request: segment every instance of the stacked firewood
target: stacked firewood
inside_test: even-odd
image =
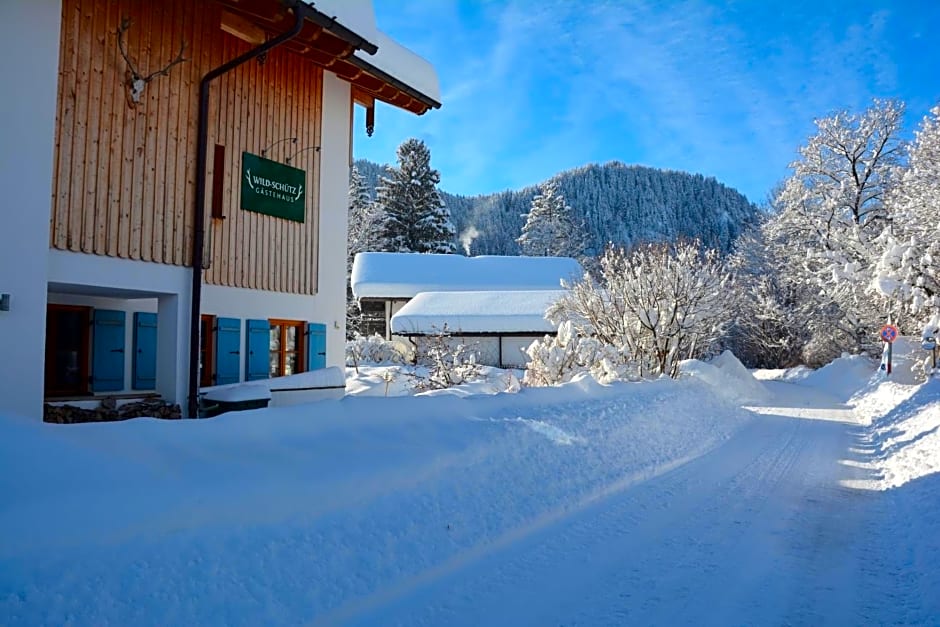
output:
[[[44,405],[44,422],[67,424],[94,422],[117,421],[140,417],[151,417],[163,419],[181,419],[181,407],[177,404],[170,404],[158,398],[149,398],[118,405],[115,398],[106,398],[101,400],[99,406],[93,409],[86,409],[70,405]]]

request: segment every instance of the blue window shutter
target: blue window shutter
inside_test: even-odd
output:
[[[247,330],[246,345],[247,349],[246,364],[246,380],[268,379],[270,375],[269,355],[270,349],[270,325],[268,320],[249,320],[247,322]]]
[[[95,309],[93,317],[92,391],[96,392],[119,391],[124,389],[125,345],[125,323],[126,315],[124,311],[102,310]]]
[[[319,323],[308,323],[307,328],[307,370],[309,371],[326,368],[326,325]]]
[[[132,371],[132,390],[153,390],[156,386],[156,359],[157,337],[157,313],[134,312],[134,330],[133,339],[134,351]]]
[[[220,385],[224,384],[235,383],[239,381],[240,354],[240,340],[241,320],[236,318],[227,318],[217,317],[216,322],[216,363],[215,384]]]

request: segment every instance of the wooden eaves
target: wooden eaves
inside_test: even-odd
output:
[[[432,108],[440,108],[440,103],[376,67],[367,61],[354,55],[357,48],[374,55],[377,47],[338,23],[330,16],[317,12],[323,18],[317,22],[307,20],[299,34],[281,46],[290,53],[299,55],[332,72],[364,92],[381,101],[420,115]],[[274,36],[287,30],[293,19],[282,0],[214,0],[229,13],[245,21],[268,37]]]

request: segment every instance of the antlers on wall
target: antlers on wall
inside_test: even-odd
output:
[[[132,107],[139,103],[145,86],[157,76],[168,76],[170,69],[176,65],[189,60],[183,57],[187,42],[183,41],[176,57],[161,69],[144,76],[138,71],[128,54],[124,36],[129,29],[132,23],[129,18],[123,17],[117,31],[119,50],[127,65],[126,78],[125,84],[128,90],[128,103]]]

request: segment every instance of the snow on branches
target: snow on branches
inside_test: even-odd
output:
[[[887,200],[898,182],[903,145],[899,137],[904,107],[896,101],[876,101],[862,114],[844,112],[816,121],[817,132],[799,151],[801,158],[790,165],[794,173],[781,187],[772,201],[777,212],[764,226],[762,235],[784,291],[798,296],[796,305],[806,310],[804,321],[810,332],[803,358],[816,363],[827,361],[844,350],[872,350],[877,340],[875,331],[884,321],[886,302],[880,293],[867,288],[882,250],[882,233],[894,220]]]
[[[897,298],[907,306],[907,311],[921,320],[936,314],[940,306],[940,105],[923,120],[910,151],[909,162],[898,185],[889,198],[892,209],[892,225],[883,238],[883,250],[873,276],[873,287],[885,296]]]
[[[605,378],[631,376],[678,376],[680,360],[704,355],[727,326],[731,300],[726,295],[729,279],[715,251],[702,251],[697,242],[678,242],[670,244],[646,244],[629,253],[621,249],[608,248],[598,265],[598,281],[588,275],[568,288],[566,295],[549,309],[546,316],[560,326],[559,337],[545,339],[529,348],[531,375],[527,373],[527,381],[557,381],[568,373],[589,370]]]

